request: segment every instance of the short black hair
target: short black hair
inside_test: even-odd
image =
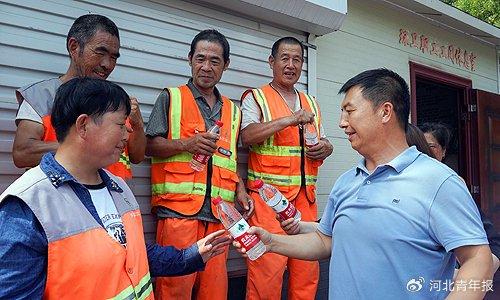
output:
[[[230,47],[228,42],[226,38],[223,34],[218,31],[214,29],[207,29],[200,32],[196,35],[192,41],[190,46],[189,57],[192,57],[196,49],[197,42],[204,41],[213,42],[217,43],[222,47],[223,51],[223,55],[224,63],[226,63],[229,61],[230,51]]]
[[[447,149],[449,145],[451,138],[451,133],[449,128],[445,125],[441,123],[435,123],[427,122],[418,127],[425,133],[429,133],[433,135],[436,140],[440,145],[443,149]]]
[[[369,101],[371,101],[375,109],[376,108],[385,102],[389,102],[393,105],[396,116],[402,128],[406,131],[409,121],[408,121],[410,110],[410,97],[408,85],[404,79],[396,73],[390,70],[383,68],[365,71],[348,80],[339,90],[339,94],[346,93],[352,88],[357,86],[361,89],[363,97]]]
[[[82,78],[77,77],[70,80],[60,86],[56,93],[51,115],[51,123],[55,130],[58,142],[63,142],[67,135],[70,128],[75,124],[78,117],[83,114],[91,116],[94,121],[98,122],[105,113],[117,111],[124,108],[128,116],[131,110],[130,98],[126,92],[121,87],[114,83],[101,79],[90,78],[86,77]]]
[[[75,38],[81,47],[82,52],[87,42],[95,35],[97,31],[101,30],[108,33],[113,36],[115,36],[119,41],[119,32],[117,27],[113,21],[106,17],[101,15],[93,14],[87,14],[79,17],[75,20],[70,29],[67,35],[66,44],[67,51],[69,52],[69,45],[68,45],[70,38]]]
[[[423,132],[418,127],[413,124],[409,123],[407,128],[406,131],[406,140],[409,146],[416,146],[417,150],[429,156],[430,157],[435,158],[435,157],[429,145],[426,140]]]
[[[274,43],[271,50],[271,56],[275,59],[278,52],[279,47],[282,43],[284,44],[299,45],[301,48],[301,56],[303,60],[304,58],[304,47],[302,43],[296,38],[289,36],[278,39],[275,43],[274,41]]]

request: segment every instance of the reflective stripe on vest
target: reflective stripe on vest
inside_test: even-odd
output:
[[[286,197],[294,199],[300,189],[301,184],[306,185],[306,194],[309,200],[313,202],[315,198],[315,185],[317,181],[318,166],[323,162],[314,161],[304,157],[304,168],[305,174],[301,174],[302,153],[303,149],[300,141],[303,137],[299,135],[299,130],[297,126],[292,126],[284,129],[272,135],[262,143],[250,146],[248,174],[248,185],[250,189],[253,189],[252,185],[254,180],[261,179],[278,187]],[[267,85],[259,89],[255,89],[248,91],[242,96],[243,100],[247,93],[251,91],[261,111],[262,115],[262,122],[268,122],[291,113],[285,101],[271,86]],[[320,133],[321,119],[319,108],[315,100],[310,96],[303,93],[299,93],[299,99],[302,108],[315,114],[314,123],[317,132]],[[301,181],[303,176],[304,182]]]
[[[275,185],[296,185],[296,186],[301,184],[301,175],[293,176],[282,176],[273,174],[263,173],[257,172],[252,170],[248,170],[248,179],[253,180],[260,179],[267,183]],[[317,181],[317,176],[309,175],[305,175],[306,185],[315,185]]]
[[[152,294],[153,290],[152,282],[149,271],[139,282],[139,284],[135,287],[131,285],[121,292],[115,297],[111,299],[117,300],[121,300],[136,299],[141,300],[145,299]]]
[[[206,169],[196,173],[189,165],[193,154],[185,151],[167,158],[152,157],[152,206],[163,206],[183,214],[191,215],[196,213],[203,203],[207,186]],[[237,142],[241,117],[241,113],[238,107],[226,97],[222,97],[223,103],[221,119],[224,125],[221,130],[221,137],[217,145],[222,146],[231,152],[230,158],[217,152],[212,157],[213,172],[212,177],[211,197],[221,196],[226,201],[233,202],[238,179],[237,170]],[[203,118],[189,88],[185,85],[178,88],[168,88],[170,103],[168,115],[169,125],[168,139],[178,139],[187,138],[194,135],[196,130],[202,132],[206,130]],[[195,202],[186,203],[187,199]]]

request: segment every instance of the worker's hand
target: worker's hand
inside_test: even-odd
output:
[[[198,153],[199,154],[210,156],[216,151],[217,147],[216,142],[219,138],[219,135],[211,133],[205,133],[198,133],[191,137],[184,140],[184,150],[194,154]]]
[[[282,221],[277,217],[278,221],[280,221],[280,225],[283,230],[289,235],[294,235],[300,233],[300,219],[289,218],[289,219]]]
[[[323,160],[333,153],[333,146],[328,140],[323,138],[319,140],[318,144],[315,145],[309,148],[306,148],[306,152],[305,153],[308,158],[313,160],[317,160],[319,161]]]
[[[249,196],[244,185],[243,181],[240,178],[240,182],[238,183],[237,190],[236,198],[238,202],[243,209],[244,210],[243,215],[244,219],[247,220],[251,217],[254,212],[254,203],[253,199]]]
[[[301,124],[312,123],[314,122],[314,113],[306,111],[307,110],[301,109],[297,111],[293,113],[294,114],[290,117],[292,118],[291,125],[294,126]]]
[[[142,130],[144,123],[143,125],[143,120],[139,106],[138,100],[134,97],[130,97],[131,105],[131,112],[129,116],[129,121],[132,128],[131,129],[135,131],[136,130]]]
[[[227,235],[225,230],[219,230],[208,235],[202,239],[197,241],[198,249],[200,255],[205,263],[210,259],[214,257],[223,253],[231,242],[231,238]]]
[[[271,252],[272,234],[260,227],[257,227],[253,226],[248,230],[248,234],[253,234],[257,235],[264,244],[266,247],[266,252]],[[246,252],[247,249],[243,248],[241,244],[238,241],[234,240],[233,245],[242,256],[247,257]]]

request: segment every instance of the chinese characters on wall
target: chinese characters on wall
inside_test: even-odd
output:
[[[429,54],[450,61],[454,64],[465,68],[472,71],[476,70],[477,57],[475,53],[451,44],[444,44],[432,39],[425,35],[410,31],[402,28],[399,33],[399,43],[405,46],[418,49],[423,53]]]

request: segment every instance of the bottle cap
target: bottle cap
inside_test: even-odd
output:
[[[215,206],[216,205],[223,201],[221,197],[220,196],[216,196],[218,197],[212,198],[212,202]]]
[[[223,126],[223,122],[222,122],[219,120],[218,119],[215,123],[218,127],[222,127]]]
[[[254,187],[257,188],[261,188],[264,184],[264,182],[262,180],[258,179],[254,181]]]

